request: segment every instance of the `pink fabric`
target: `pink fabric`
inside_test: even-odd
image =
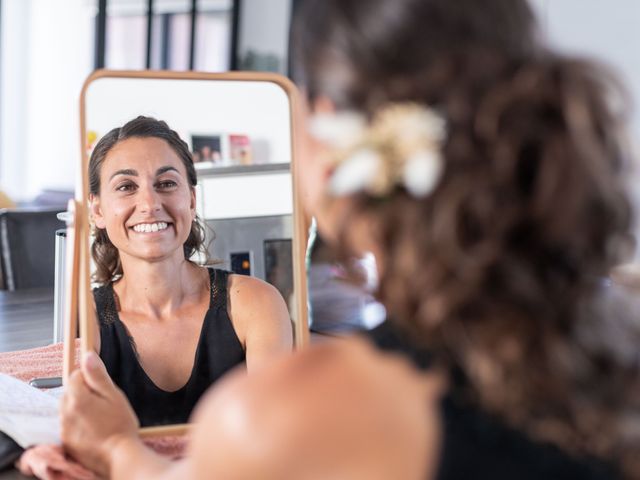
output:
[[[0,372],[6,374],[10,375],[27,382],[36,377],[53,377],[62,375],[62,352],[63,344],[60,343],[28,350],[0,353]]]
[[[51,377],[62,376],[62,363],[63,343],[59,343],[27,350],[0,353],[0,372],[17,378],[23,381],[27,382],[36,377]],[[168,436],[149,439],[144,440],[146,444],[160,454],[175,459],[183,456],[187,443],[187,437]],[[78,341],[75,349],[79,348]]]

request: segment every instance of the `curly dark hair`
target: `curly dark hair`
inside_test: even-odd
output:
[[[453,393],[492,412],[535,438],[552,441],[571,452],[615,460],[631,479],[640,476],[639,433],[629,431],[640,415],[640,382],[637,346],[640,342],[638,325],[620,318],[608,318],[597,308],[600,282],[619,261],[620,247],[630,235],[630,206],[622,184],[628,158],[620,130],[625,114],[613,102],[624,98],[624,92],[605,69],[587,61],[558,56],[538,42],[534,17],[524,0],[370,0],[326,0],[303,2],[292,31],[293,73],[312,99],[326,95],[341,109],[353,109],[369,115],[392,102],[417,102],[434,108],[447,119],[447,137],[442,152],[445,163],[444,174],[432,195],[417,200],[400,187],[386,198],[376,199],[362,193],[354,196],[349,216],[363,215],[375,223],[383,262],[378,296],[391,318],[431,350],[444,368],[462,370],[468,385]],[[348,251],[346,232],[340,247]],[[632,346],[626,355],[621,342]]]
[[[114,128],[101,138],[92,152],[89,163],[89,192],[93,195],[98,196],[100,191],[100,176],[101,168],[108,154],[115,145],[129,138],[158,138],[164,140],[178,156],[185,167],[189,184],[193,189],[197,184],[197,176],[190,151],[187,144],[163,121],[151,117],[139,116],[120,127]],[[94,232],[95,236],[91,249],[92,256],[97,267],[92,279],[95,283],[103,284],[113,281],[122,275],[122,267],[118,250],[109,239],[106,229],[95,228]],[[190,233],[184,244],[184,250],[185,258],[189,261],[194,254],[199,253],[204,257],[205,263],[209,262],[208,252],[205,242],[205,227],[197,216],[192,224]]]

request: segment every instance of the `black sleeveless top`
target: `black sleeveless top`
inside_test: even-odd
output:
[[[225,373],[234,367],[245,362],[245,352],[235,332],[227,311],[227,283],[229,272],[216,269],[209,269],[211,289],[209,308],[204,319],[196,351],[194,363],[190,378],[182,388],[173,392],[162,390],[153,383],[140,364],[135,349],[135,345],[125,326],[119,319],[112,283],[93,290],[99,320],[101,340],[100,356],[115,384],[123,390],[137,415],[142,426],[147,426],[186,423],[195,405],[207,388]]]
[[[461,480],[480,479],[503,480],[618,480],[622,477],[612,465],[592,458],[575,458],[552,445],[534,441],[522,432],[509,427],[499,419],[474,406],[463,403],[456,397],[456,386],[463,382],[459,375],[453,375],[449,392],[441,402],[441,417],[443,421],[443,438],[437,480]],[[380,349],[406,355],[419,369],[429,369],[430,353],[417,347],[387,321],[365,334]]]

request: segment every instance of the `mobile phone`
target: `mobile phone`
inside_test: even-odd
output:
[[[62,386],[62,377],[51,377],[47,378],[35,378],[30,381],[29,385],[36,388],[56,388]]]

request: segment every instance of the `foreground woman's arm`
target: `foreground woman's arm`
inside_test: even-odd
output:
[[[347,345],[324,345],[272,362],[257,375],[232,374],[223,380],[202,399],[195,415],[191,441],[186,457],[178,462],[169,462],[144,446],[137,436],[137,421],[123,394],[113,385],[98,358],[93,353],[84,359],[81,371],[74,372],[63,401],[62,414],[64,447],[79,461],[102,475],[115,479],[202,479],[206,478],[243,479],[366,478],[371,480],[388,478],[425,479],[435,463],[438,432],[435,410],[436,389],[433,380],[420,375],[399,358],[381,355],[358,342],[345,342]]]

